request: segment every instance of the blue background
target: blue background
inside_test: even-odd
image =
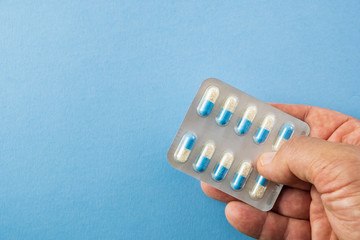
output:
[[[1,0],[0,8],[0,239],[248,239],[228,224],[224,215],[225,204],[207,198],[202,192],[198,181],[172,168],[167,162],[166,153],[185,114],[201,82],[208,77],[216,77],[264,101],[306,104],[330,108],[359,118],[360,84],[360,5],[358,1],[334,2],[294,1],[290,4],[282,1],[173,1],[19,1]]]

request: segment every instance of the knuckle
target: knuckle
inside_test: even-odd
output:
[[[359,147],[352,145],[337,143],[330,143],[332,146],[328,145],[328,148],[324,148],[314,160],[310,164],[308,172],[309,177],[318,188],[319,192],[324,193],[335,191],[337,189],[341,188],[342,185],[351,180],[352,177],[357,176],[357,174],[352,174],[355,169],[357,169],[357,164],[359,167],[360,159],[360,154]],[[343,176],[346,175],[346,178]]]

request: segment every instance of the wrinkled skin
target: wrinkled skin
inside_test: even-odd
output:
[[[200,183],[206,195],[214,199],[227,203],[225,211],[226,216],[231,225],[239,231],[254,238],[267,239],[360,239],[360,121],[344,114],[326,109],[301,105],[277,104],[271,104],[275,107],[308,123],[311,129],[309,137],[294,137],[284,144],[277,153],[265,153],[258,159],[257,166],[259,172],[268,179],[285,185],[273,209],[268,212],[262,212],[204,183]]]

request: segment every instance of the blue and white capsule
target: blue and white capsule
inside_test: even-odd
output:
[[[216,166],[213,173],[212,172],[212,177],[215,181],[219,181],[223,180],[226,176],[233,162],[234,158],[233,154],[230,152],[225,152],[222,157],[221,160]]]
[[[174,159],[179,162],[184,163],[186,162],[194,146],[196,141],[196,137],[195,134],[191,133],[186,133],[183,137],[174,155]]]
[[[203,148],[199,156],[193,165],[194,170],[198,172],[202,172],[205,171],[215,151],[215,146],[212,142],[208,142]]]
[[[256,106],[249,106],[244,113],[242,117],[239,122],[235,128],[235,132],[239,135],[243,135],[247,133],[249,130],[255,117],[257,113],[257,109]]]
[[[276,151],[278,151],[283,144],[292,137],[292,136],[294,132],[294,126],[291,124],[287,124],[289,123],[285,124],[284,124],[280,132],[279,133],[277,138],[273,146],[273,150]]]
[[[238,102],[238,101],[237,97],[233,96],[229,96],[226,100],[217,118],[216,117],[216,121],[219,125],[224,126],[229,122],[231,117],[237,106]]]
[[[275,121],[275,117],[272,115],[267,115],[264,119],[256,134],[253,138],[255,143],[260,144],[266,141],[267,138],[273,127]]]
[[[218,98],[219,94],[219,90],[218,88],[214,86],[211,86],[206,89],[206,90],[198,106],[197,111],[199,115],[204,117],[208,116],[211,112]]]
[[[269,181],[263,177],[263,176],[259,174],[259,175],[254,186],[249,193],[250,197],[256,200],[259,199],[261,199],[263,197],[267,187]]]
[[[253,168],[251,163],[247,161],[246,161],[241,164],[239,169],[236,173],[235,177],[232,183],[231,182],[231,187],[235,190],[242,190],[247,180],[251,173]]]

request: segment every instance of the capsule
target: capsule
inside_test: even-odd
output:
[[[242,135],[246,134],[249,130],[255,117],[257,113],[257,109],[256,106],[249,106],[246,110],[244,114],[240,120],[238,124],[235,128],[235,132],[240,135]]]
[[[204,117],[208,116],[211,112],[214,106],[219,95],[219,90],[217,87],[211,86],[209,87],[208,87],[203,96],[198,106],[197,111],[199,115]]]
[[[273,127],[275,120],[274,116],[273,115],[270,115],[266,116],[262,123],[253,139],[254,139],[255,143],[259,143],[257,144],[264,143]]]
[[[215,146],[212,142],[208,142],[203,148],[198,158],[194,163],[193,166],[194,170],[198,172],[202,172],[205,171],[215,151]]]
[[[269,181],[263,177],[263,176],[259,174],[259,175],[254,186],[250,192],[249,193],[252,198],[256,200],[262,198],[266,190],[267,186],[267,185]]]
[[[239,169],[236,174],[231,186],[234,190],[241,190],[244,186],[249,176],[252,171],[252,166],[250,162],[245,161],[245,162],[242,163]]]
[[[223,180],[226,176],[227,173],[231,166],[234,159],[233,154],[229,152],[225,152],[221,160],[217,165],[212,175],[213,179],[217,181],[219,181]]]
[[[191,152],[196,141],[196,137],[195,135],[191,133],[188,133],[183,136],[183,137],[174,155],[174,159],[182,163],[186,162]]]
[[[294,126],[291,124],[284,124],[273,146],[273,150],[276,151],[278,151],[283,144],[288,140],[290,139],[294,131]]]
[[[236,108],[238,103],[238,99],[236,97],[232,96],[231,96],[229,97],[228,97],[223,106],[217,118],[216,117],[216,122],[220,125],[226,125],[229,121],[232,115]]]

